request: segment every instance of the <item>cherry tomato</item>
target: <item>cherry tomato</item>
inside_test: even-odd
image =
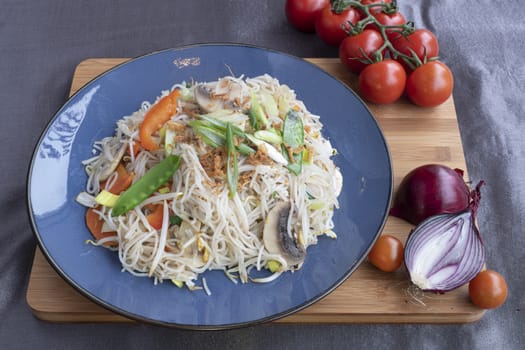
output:
[[[368,259],[374,266],[383,271],[388,272],[394,272],[403,262],[404,249],[400,240],[393,236],[385,234],[379,237],[368,255]]]
[[[409,75],[406,85],[406,92],[408,97],[414,104],[425,107],[433,107],[441,104],[447,100],[452,94],[454,82],[451,70],[443,63],[439,61],[431,61],[420,66]]]
[[[384,104],[393,103],[401,97],[405,88],[406,80],[406,73],[403,67],[396,61],[390,59],[386,59],[369,65],[360,73],[358,81],[360,94],[368,101],[378,104]]]
[[[355,73],[360,73],[366,66],[368,64],[360,61],[370,59],[372,62],[372,55],[383,45],[384,40],[379,32],[370,29],[366,29],[356,35],[346,37],[339,46],[339,57],[341,62],[351,71]]]
[[[343,12],[339,13],[333,12],[330,4],[329,4],[323,8],[316,20],[315,25],[316,32],[321,39],[328,45],[337,46],[347,37],[347,35],[342,27],[347,25],[350,22],[355,25],[360,17],[356,9],[351,7],[346,8]]]
[[[475,278],[470,281],[469,286],[469,296],[473,304],[484,309],[490,309],[499,307],[504,303],[507,297],[508,291],[506,282],[503,276],[497,272],[492,270],[483,270]]]
[[[315,22],[316,18],[320,12],[329,2],[329,0],[287,0],[285,6],[285,12],[288,20],[296,29],[306,32],[315,32]]]
[[[402,13],[398,11],[398,12],[391,14],[387,14],[383,12],[379,12],[374,14],[373,15],[381,25],[390,26],[400,26],[406,23],[406,20]],[[397,32],[393,29],[386,29],[387,36],[391,41],[398,36]],[[370,24],[365,27],[369,29],[379,30],[376,24]]]
[[[363,5],[378,4],[382,3],[387,4],[389,4],[393,1],[391,0],[362,0],[361,3]],[[382,12],[383,8],[382,6],[374,6],[369,8],[369,12],[372,14]]]
[[[400,34],[396,33],[391,36],[392,37],[391,41],[394,48],[404,55],[412,57],[413,55],[412,51],[416,54],[420,61],[423,62],[428,58],[437,57],[439,53],[439,47],[437,39],[433,33],[426,29],[416,29],[413,33],[405,37]],[[405,68],[409,68],[400,57],[398,60]]]

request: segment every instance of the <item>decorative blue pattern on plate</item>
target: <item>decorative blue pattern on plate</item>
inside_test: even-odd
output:
[[[392,192],[391,162],[384,138],[374,118],[363,102],[342,83],[314,65],[303,60],[286,54],[255,47],[230,44],[212,44],[185,47],[157,52],[134,59],[107,72],[90,82],[65,103],[50,122],[35,148],[28,179],[28,201],[32,225],[42,251],[59,274],[82,293],[103,306],[128,317],[148,322],[190,328],[209,329],[237,327],[276,319],[300,310],[325,296],[346,279],[359,265],[378,236],[386,220]],[[325,134],[340,153],[333,159],[340,168],[344,178],[343,190],[340,196],[340,209],[335,211],[334,220],[338,240],[321,237],[318,245],[310,247],[303,268],[293,273],[287,272],[275,281],[267,284],[234,284],[219,271],[207,272],[205,276],[212,295],[180,289],[168,282],[154,286],[152,279],[135,277],[122,271],[117,254],[106,249],[84,243],[91,237],[84,223],[85,208],[75,202],[76,195],[85,189],[86,177],[81,161],[90,157],[94,141],[113,134],[116,121],[138,109],[144,100],[152,101],[163,91],[180,81],[210,81],[229,74],[251,77],[267,73],[279,79],[280,83],[289,85],[312,113],[320,115]]]

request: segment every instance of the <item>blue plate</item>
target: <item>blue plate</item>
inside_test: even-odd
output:
[[[83,294],[104,307],[133,319],[164,325],[201,329],[220,329],[237,327],[274,320],[300,310],[327,295],[350,276],[364,258],[380,233],[386,220],[392,192],[392,178],[391,161],[384,137],[374,118],[364,103],[347,86],[314,65],[296,57],[262,48],[230,44],[210,44],[171,49],[146,55],[124,63],[94,79],[68,100],[52,119],[36,145],[28,176],[28,205],[33,228],[41,249],[51,264],[63,278]],[[340,209],[335,211],[334,220],[338,240],[322,237],[317,245],[310,247],[303,268],[293,273],[287,272],[275,281],[267,284],[234,284],[218,271],[206,272],[205,277],[213,295],[176,288],[172,283],[153,284],[152,279],[136,277],[121,271],[117,253],[84,243],[91,237],[84,223],[85,208],[75,202],[76,195],[85,189],[86,175],[81,161],[92,156],[92,143],[114,133],[116,120],[138,109],[144,100],[152,101],[163,91],[180,81],[209,81],[232,74],[252,77],[267,73],[279,79],[280,83],[290,86],[311,112],[321,116],[325,135],[339,152],[334,160],[344,176],[343,190],[340,196]]]

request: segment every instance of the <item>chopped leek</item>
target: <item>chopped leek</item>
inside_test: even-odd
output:
[[[290,108],[288,100],[285,96],[282,95],[279,97],[278,104],[279,115],[281,119],[284,119],[286,115]]]
[[[266,268],[272,272],[273,273],[278,272],[281,267],[281,265],[278,261],[274,260],[269,260],[266,265]]]
[[[261,91],[261,104],[268,117],[273,118],[277,118],[279,115],[279,110],[274,98],[271,94],[265,91]]]
[[[205,143],[212,147],[216,148],[224,145],[225,141],[225,134],[218,130],[205,121],[199,120],[194,120],[188,123],[193,129],[196,134],[200,136]]]
[[[176,131],[171,129],[172,128],[166,128],[165,134],[164,136],[165,144],[164,142],[165,147],[165,151],[166,155],[171,155],[175,147],[176,141],[175,143]]]
[[[249,111],[250,123],[253,129],[261,129],[261,126],[268,126],[269,122],[261,105],[258,100],[256,96],[252,92],[251,99],[251,106]]]
[[[268,156],[274,161],[281,164],[286,165],[288,164],[288,160],[280,153],[270,144],[262,140],[258,139],[252,135],[246,133],[246,137],[253,143],[257,146],[260,147],[264,147]]]
[[[173,279],[171,279],[172,283],[176,285],[178,288],[182,288],[184,286],[184,282],[179,280]]]
[[[261,140],[266,141],[273,144],[281,144],[283,140],[281,136],[275,132],[273,132],[269,130],[259,130],[254,133],[255,137]]]
[[[302,160],[304,164],[306,164],[311,165],[313,161],[314,151],[313,149],[309,149],[305,148],[302,153]]]
[[[236,147],[236,150],[241,154],[247,156],[251,154],[255,154],[256,152],[255,150],[246,144],[244,143],[240,143],[239,146]]]
[[[236,193],[238,181],[239,172],[238,170],[237,153],[234,142],[234,137],[231,124],[227,122],[226,133],[226,137],[227,159],[227,180],[229,188],[230,193],[230,197],[234,197]]]
[[[116,195],[106,190],[102,190],[95,198],[95,200],[98,204],[111,208],[113,207],[119,198],[119,195]]]
[[[312,200],[308,207],[311,210],[317,210],[322,209],[325,205],[325,203],[323,201],[319,200]]]

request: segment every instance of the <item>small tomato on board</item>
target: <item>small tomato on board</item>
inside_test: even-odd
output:
[[[329,0],[287,0],[285,6],[285,14],[290,24],[300,31],[309,32],[315,32],[315,20],[321,11],[329,2]]]
[[[372,63],[372,54],[378,50],[383,45],[384,40],[379,32],[370,29],[366,29],[356,35],[350,35],[343,40],[339,48],[339,57],[341,62],[351,71],[355,73],[359,73],[366,67],[367,63],[363,63],[362,60],[370,60]]]
[[[347,33],[342,28],[347,26],[349,22],[356,24],[360,17],[356,9],[352,7],[348,7],[340,13],[334,12],[330,4],[324,7],[315,22],[315,29],[318,36],[328,45],[337,46],[347,37]]]
[[[473,304],[484,309],[492,309],[501,306],[507,298],[508,290],[506,282],[503,276],[497,272],[492,270],[483,270],[469,282],[469,296]]]
[[[439,61],[430,61],[416,68],[408,77],[406,85],[406,92],[408,97],[414,104],[425,107],[432,107],[437,106],[445,102],[452,94],[454,82],[453,75],[450,69],[443,63]]]
[[[393,272],[402,264],[404,253],[403,245],[400,240],[393,236],[385,234],[379,237],[368,255],[369,262],[379,269],[386,272]]]
[[[386,59],[369,65],[360,73],[358,81],[359,90],[362,97],[371,102],[378,104],[385,104],[392,103],[398,100],[404,92],[406,81],[406,73],[403,67],[396,61],[390,59]]]

